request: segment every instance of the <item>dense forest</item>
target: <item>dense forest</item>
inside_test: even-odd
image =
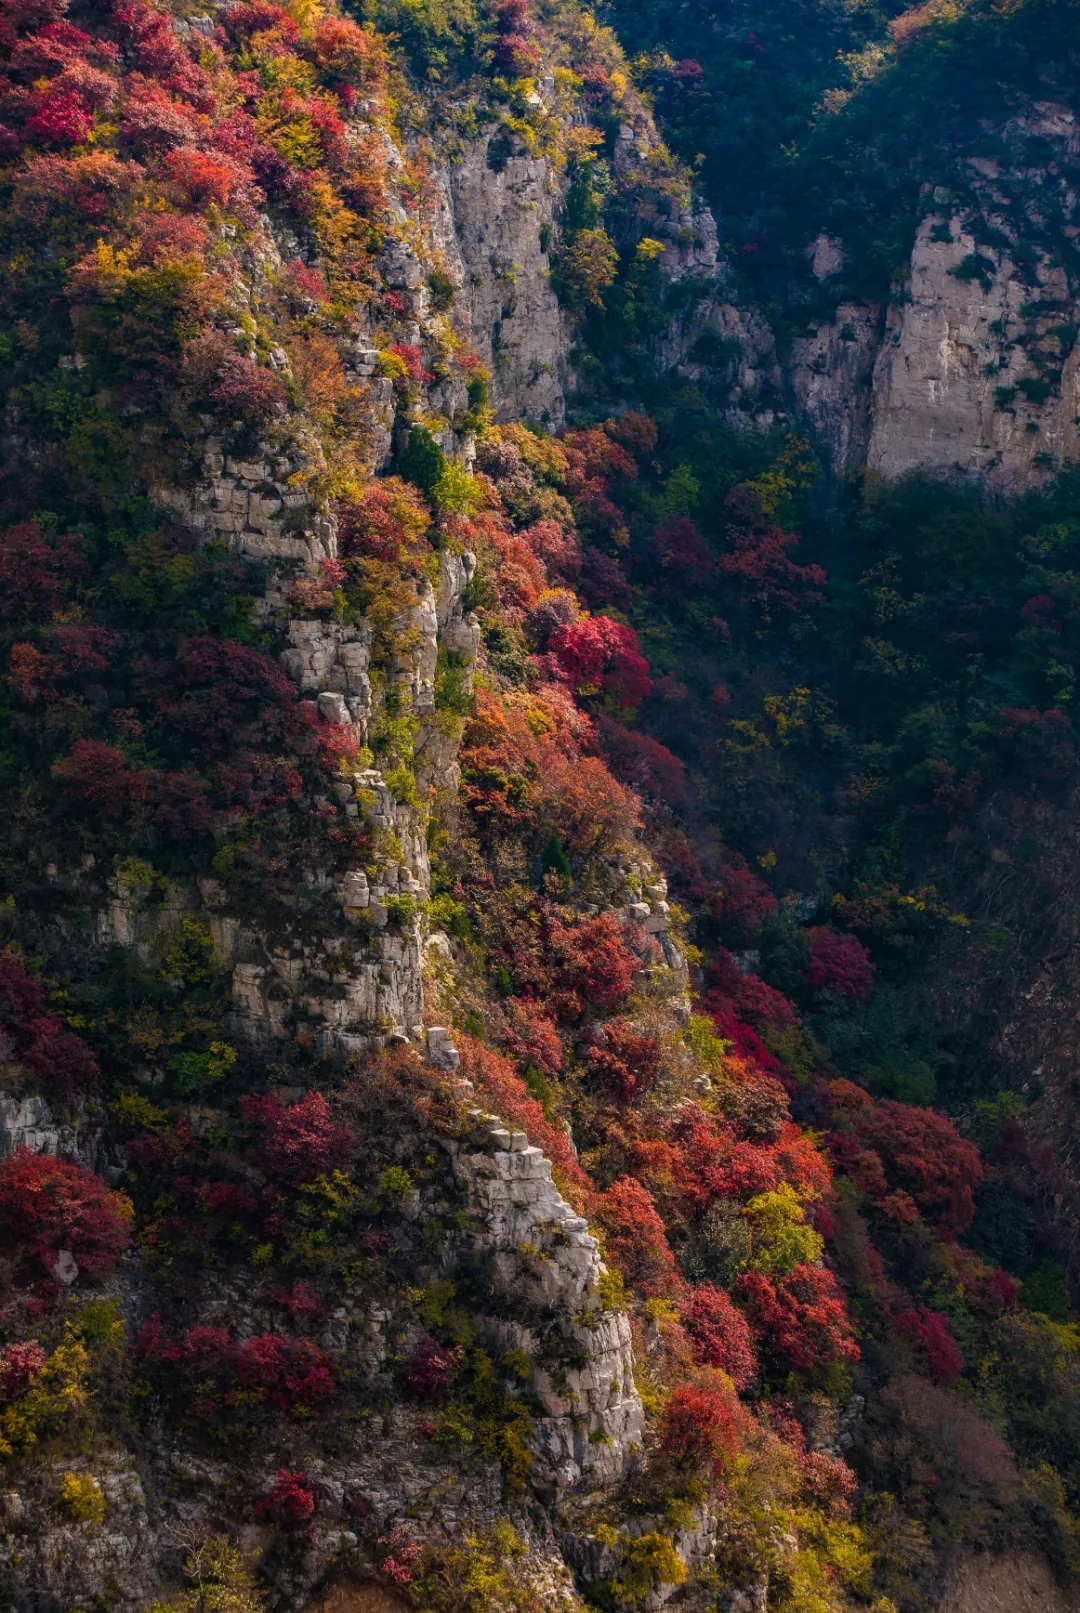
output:
[[[1075,8],[1059,3],[608,5],[595,12],[566,0],[0,0],[0,1412],[0,1607],[15,1613],[538,1613],[549,1608],[727,1613],[972,1613],[1002,1590],[1065,1613],[1080,1586],[1080,1394],[1073,1058],[1080,475],[1061,443],[1076,371]],[[814,413],[815,385],[883,431],[908,308],[931,320],[935,295],[961,310],[939,348],[999,344],[962,373],[1021,472],[1006,487],[964,465],[844,463]]]

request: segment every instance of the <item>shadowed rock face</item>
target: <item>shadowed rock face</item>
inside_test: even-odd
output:
[[[1063,270],[1044,260],[1039,266],[1039,302],[1052,304],[1054,312],[1028,314],[1033,290],[1020,279],[1007,253],[995,264],[978,254],[976,241],[959,220],[929,217],[921,222],[911,260],[910,299],[891,306],[873,376],[872,426],[866,459],[868,467],[890,480],[917,466],[970,475],[1006,492],[1019,490],[1074,455],[1080,442],[1076,419],[1080,401],[1076,349],[1062,353],[1051,332],[1074,308]],[[969,270],[974,258],[985,265],[983,278]],[[1020,336],[1030,334],[1031,346],[1020,345]]]

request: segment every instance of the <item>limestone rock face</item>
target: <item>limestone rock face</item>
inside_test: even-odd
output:
[[[101,1115],[92,1106],[81,1099],[61,1115],[39,1094],[14,1095],[3,1093],[0,1097],[0,1162],[21,1149],[32,1153],[72,1159],[96,1169],[108,1172],[111,1161],[103,1158]]]
[[[39,1096],[16,1097],[0,1096],[0,1159],[5,1159],[21,1148],[34,1153],[54,1155],[73,1152],[74,1138],[70,1128],[58,1126],[46,1102]]]
[[[445,254],[451,274],[469,310],[475,348],[492,373],[492,403],[500,420],[524,419],[556,428],[564,418],[567,357],[571,343],[570,326],[551,285],[549,251],[560,187],[548,160],[515,151],[503,132],[467,142],[460,159],[445,164],[440,177],[440,205],[432,226],[434,238]]]
[[[715,285],[688,317],[674,326],[670,338],[660,344],[658,356],[663,367],[674,368],[693,382],[723,376],[727,397],[725,416],[734,427],[768,427],[782,416],[782,374],[777,358],[773,336],[763,315],[751,306],[739,306],[736,290],[720,273]]]
[[[930,215],[920,224],[912,256],[910,299],[890,307],[884,340],[874,368],[871,435],[867,453],[868,466],[890,480],[919,465],[933,471],[968,473],[1006,491],[1017,491],[1077,452],[1080,442],[1076,419],[1080,406],[1080,377],[1074,337],[1062,365],[1059,341],[1051,334],[1075,309],[1063,269],[1045,260],[1037,266],[1039,290],[1020,277],[1007,251],[991,257],[957,219]],[[1036,316],[1030,312],[1033,296],[1048,309]]]
[[[672,254],[671,272],[714,275],[715,285],[667,344],[662,359],[693,379],[723,375],[733,424],[788,419],[810,435],[834,474],[845,477],[865,467],[890,481],[918,468],[1011,494],[1043,481],[1080,454],[1080,353],[1077,348],[1077,293],[1062,262],[1060,241],[1076,239],[1076,200],[1070,178],[1080,146],[1076,116],[1065,107],[1045,102],[1013,117],[1000,132],[999,159],[971,159],[957,188],[925,189],[908,269],[884,307],[838,298],[832,316],[809,321],[804,332],[779,348],[763,316],[740,289],[698,213],[694,267],[683,269]],[[823,233],[808,251],[813,272],[824,291],[843,284],[843,243]]]
[[[38,1476],[34,1485],[0,1494],[0,1580],[10,1588],[27,1587],[34,1593],[32,1602],[19,1600],[19,1606],[89,1606],[99,1599],[105,1585],[121,1593],[117,1604],[127,1610],[146,1606],[163,1588],[159,1573],[158,1539],[148,1516],[146,1497],[133,1457],[126,1451],[96,1452],[92,1464],[80,1457],[58,1463]],[[106,1506],[102,1526],[66,1520],[56,1503],[66,1471],[93,1478]]]
[[[848,474],[866,462],[872,427],[872,381],[880,337],[881,310],[875,306],[840,303],[834,321],[817,326],[816,332],[793,340],[788,367],[789,386],[795,397],[797,414],[827,450],[831,469],[838,475]]]
[[[643,1436],[644,1412],[634,1380],[630,1328],[624,1313],[603,1309],[599,1291],[605,1269],[586,1221],[568,1205],[552,1180],[551,1164],[523,1133],[507,1130],[495,1117],[479,1117],[477,1144],[459,1151],[454,1160],[455,1173],[485,1225],[479,1244],[493,1256],[496,1283],[552,1324],[569,1358],[563,1366],[540,1357],[537,1335],[525,1324],[513,1324],[517,1341],[534,1362],[532,1385],[547,1414],[538,1421],[537,1450],[558,1489],[574,1486],[585,1476],[600,1482],[615,1480],[625,1472]]]
[[[289,644],[281,659],[304,695],[317,695],[320,713],[332,721],[355,723],[364,731],[371,708],[371,687],[368,672],[370,661],[370,632],[365,624],[356,627],[316,620],[292,619],[288,625]]]

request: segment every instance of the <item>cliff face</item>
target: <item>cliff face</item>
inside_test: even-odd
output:
[[[262,864],[266,884],[238,899],[231,852],[158,875],[135,829],[136,857],[76,858],[60,847],[43,877],[86,913],[90,929],[71,949],[83,972],[119,956],[138,974],[199,937],[217,980],[216,1041],[191,1064],[194,1095],[215,1058],[256,1071],[254,1090],[279,1089],[268,1113],[299,1098],[295,1054],[338,1072],[393,1058],[450,1102],[449,1125],[420,1110],[402,1128],[378,1111],[378,1092],[357,1098],[357,1125],[389,1146],[391,1188],[366,1181],[398,1227],[344,1239],[353,1274],[331,1307],[309,1294],[304,1350],[326,1370],[384,1386],[377,1429],[363,1392],[336,1432],[316,1426],[302,1389],[273,1392],[300,1420],[229,1454],[182,1427],[193,1404],[161,1405],[137,1437],[109,1415],[81,1447],[16,1466],[5,1494],[0,1552],[6,1594],[21,1608],[95,1603],[141,1609],[188,1568],[201,1587],[201,1553],[225,1517],[280,1605],[298,1606],[327,1576],[376,1573],[366,1556],[388,1560],[381,1582],[406,1584],[417,1552],[500,1526],[493,1574],[507,1554],[528,1554],[518,1590],[546,1606],[578,1605],[555,1533],[561,1499],[575,1489],[610,1495],[639,1458],[645,1431],[628,1317],[587,1223],[553,1182],[551,1163],[522,1130],[481,1109],[444,1014],[462,1018],[446,975],[475,972],[475,959],[431,921],[433,814],[459,812],[459,747],[481,654],[481,624],[468,600],[477,578],[474,530],[489,574],[512,539],[496,493],[470,477],[478,427],[498,447],[494,417],[555,428],[564,419],[570,325],[551,284],[552,228],[565,183],[554,149],[536,153],[503,130],[417,158],[373,100],[359,106],[349,85],[343,123],[326,103],[313,103],[341,149],[362,150],[357,183],[378,184],[378,228],[346,223],[364,244],[342,269],[328,213],[321,247],[242,198],[239,223],[218,223],[211,369],[192,397],[182,446],[130,469],[142,495],[183,533],[187,553],[216,555],[243,580],[247,657],[239,685],[202,688],[227,729],[257,696],[252,676],[296,719],[283,743],[303,752],[252,766],[309,768],[308,735],[322,745],[322,776],[308,793],[294,770],[273,807],[300,810],[289,852]],[[151,1276],[134,1257],[106,1285],[107,1337],[178,1325],[183,1340],[140,1357],[155,1370],[186,1373],[191,1339],[207,1341],[199,1377],[262,1338],[271,1352],[294,1349],[265,1276],[270,1243],[254,1266],[197,1255],[178,1289],[163,1262]],[[63,1159],[119,1182],[131,1167],[98,1092],[48,1099],[4,1041],[3,1159]],[[601,862],[584,915],[602,912],[606,935],[680,1037],[687,974],[666,916],[635,899],[652,871],[628,807],[619,855],[635,859],[634,886]],[[507,1387],[485,1382],[486,1430],[474,1455],[437,1454],[434,1423],[401,1406],[394,1374],[427,1348],[435,1377],[419,1394],[437,1409],[460,1358],[510,1360],[511,1422],[500,1432]],[[353,492],[419,442],[436,466],[425,481],[444,529],[435,548],[423,540],[433,516],[418,493],[396,478],[359,545],[349,521],[368,521]],[[218,51],[247,26],[223,9],[207,20],[139,12],[166,65],[198,59],[205,26]],[[152,1154],[170,1067],[160,1044],[149,1042],[128,1091]],[[445,1351],[424,1330],[415,1302],[428,1284],[438,1311],[463,1271],[473,1285],[459,1343]],[[78,1240],[47,1262],[52,1342],[86,1281]],[[213,1077],[172,1138],[194,1161],[224,1116]],[[365,36],[328,27],[310,51],[354,53],[341,72],[372,88]],[[299,1511],[236,1498],[297,1468]],[[250,389],[246,431],[211,401],[226,372]],[[494,1092],[544,1130],[543,1114],[508,1063]],[[567,501],[536,486],[520,454],[517,494],[569,523]],[[410,1283],[366,1280],[373,1254],[397,1243]],[[300,1189],[337,1194],[344,1214],[360,1189],[345,1175],[312,1175]],[[282,27],[285,53],[299,35],[288,14],[252,9],[256,26]],[[361,554],[362,597],[346,606],[347,563]],[[7,1456],[39,1443],[29,1424],[4,1440]],[[334,273],[349,314],[333,315],[322,273]],[[227,1551],[215,1572],[240,1587],[247,1571]],[[199,1417],[232,1416],[209,1384]],[[126,407],[137,429],[158,407],[144,396]],[[247,1185],[223,1189],[245,1216],[258,1166]],[[114,71],[121,51],[110,38],[99,51]],[[569,1552],[589,1508],[564,1527]],[[88,1405],[77,1366],[70,1404]],[[24,1331],[9,1293],[9,1337]],[[87,1504],[57,1507],[65,1485]],[[477,529],[467,519],[479,505],[492,512]],[[68,372],[85,367],[77,336]],[[297,328],[279,301],[288,284]],[[164,1154],[144,1180],[160,1186]],[[122,768],[117,750],[93,754]]]
[[[495,135],[470,143],[443,168],[440,186],[441,215],[435,230],[467,306],[476,349],[491,372],[494,404],[499,419],[524,419],[553,429],[563,423],[571,331],[551,282],[551,246],[562,186],[548,158],[503,149],[506,140]],[[553,80],[543,80],[537,94],[553,95]]]
[[[915,469],[965,479],[1009,495],[1039,484],[1076,457],[1077,445],[1076,281],[1071,259],[1076,200],[1068,177],[1077,145],[1075,116],[1067,107],[1047,104],[1005,127],[1001,141],[1007,155],[963,163],[963,185],[925,188],[908,269],[886,306],[840,301],[830,322],[815,321],[811,333],[790,339],[777,366],[796,422],[809,430],[835,473],[846,476],[864,467],[892,481]],[[843,281],[844,255],[840,241],[822,235],[812,253],[812,272],[823,292]],[[1038,147],[1037,165],[1027,154]]]
[[[60,6],[5,7],[0,373],[6,398],[0,574],[4,924],[0,969],[0,1590],[17,1613],[93,1608],[541,1613],[546,1607],[848,1613],[933,1605],[945,1547],[988,1509],[1000,1539],[1030,1545],[1041,1505],[1067,1558],[1068,1499],[1024,1476],[995,1428],[948,1389],[965,1363],[944,1306],[992,1364],[1047,1340],[1018,1312],[1017,1283],[960,1249],[984,1166],[948,1120],[844,1082],[799,1018],[865,998],[875,973],[868,949],[793,893],[783,900],[706,824],[702,868],[682,830],[686,765],[641,725],[650,699],[690,710],[662,610],[689,593],[695,654],[748,637],[738,693],[761,686],[778,751],[832,718],[801,684],[777,694],[760,668],[789,617],[802,633],[825,576],[775,523],[805,467],[760,459],[773,427],[806,426],[838,473],[928,468],[1012,490],[1046,475],[1071,453],[1077,409],[1071,280],[1013,193],[1033,188],[1071,220],[1071,121],[1051,107],[1015,135],[1047,144],[1039,163],[973,170],[972,194],[926,197],[907,294],[879,308],[842,295],[830,318],[781,343],[723,253],[714,219],[664,146],[614,37],[570,5],[372,15],[370,29],[318,4]],[[733,426],[755,467],[706,485],[680,456],[684,419],[709,452]],[[766,920],[790,920],[783,990],[759,977]],[[822,234],[812,256],[823,308],[843,279],[843,247]],[[721,770],[771,749],[764,728],[700,751]],[[636,390],[652,388],[674,422],[676,462]],[[714,555],[689,516],[703,496],[724,536]],[[904,1490],[903,1563],[891,1549],[890,1485]],[[733,698],[716,678],[706,696],[715,715]],[[628,625],[651,589],[657,622]]]

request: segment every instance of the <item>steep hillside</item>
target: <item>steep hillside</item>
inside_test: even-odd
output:
[[[1067,4],[875,6],[794,5],[632,6],[613,0],[608,13],[635,56],[635,76],[654,94],[663,127],[684,159],[695,166],[719,224],[728,301],[763,318],[770,334],[730,345],[715,320],[703,320],[698,350],[701,377],[717,398],[736,381],[739,411],[747,407],[734,366],[749,357],[756,374],[756,413],[780,411],[815,435],[833,473],[848,474],[865,465],[891,479],[920,465],[945,474],[971,474],[1013,494],[1076,456],[1076,16]]]
[[[0,171],[0,793],[0,1604],[22,1613],[615,1609],[907,1613],[992,1594],[1069,1599],[1078,1567],[1080,1337],[1069,1319],[1070,1184],[1019,1071],[1032,1039],[1014,1012],[1012,1065],[983,1022],[1029,932],[1000,914],[994,868],[1027,868],[1023,910],[1050,959],[1069,895],[1048,845],[1067,845],[1078,491],[1031,449],[1030,408],[1067,458],[1070,342],[1041,314],[1001,371],[1023,447],[1009,446],[972,370],[966,402],[900,387],[933,345],[924,320],[970,321],[974,289],[1011,318],[1017,256],[1067,300],[1068,268],[1026,224],[969,274],[962,204],[910,223],[922,279],[893,304],[830,215],[815,219],[817,276],[851,303],[796,338],[765,275],[751,283],[653,118],[656,63],[629,64],[617,35],[574,4],[168,4],[3,0]],[[1029,491],[1005,512],[933,480],[836,492],[835,470],[869,457],[890,480],[942,434]],[[807,14],[815,49],[776,91],[791,120],[810,116],[837,47],[869,48],[886,26]],[[772,155],[753,184],[778,207],[787,169]],[[969,203],[993,219],[1005,205],[985,173]],[[900,41],[871,91],[909,71]],[[1049,199],[1046,155],[1022,170]],[[752,132],[775,102],[747,95]]]

